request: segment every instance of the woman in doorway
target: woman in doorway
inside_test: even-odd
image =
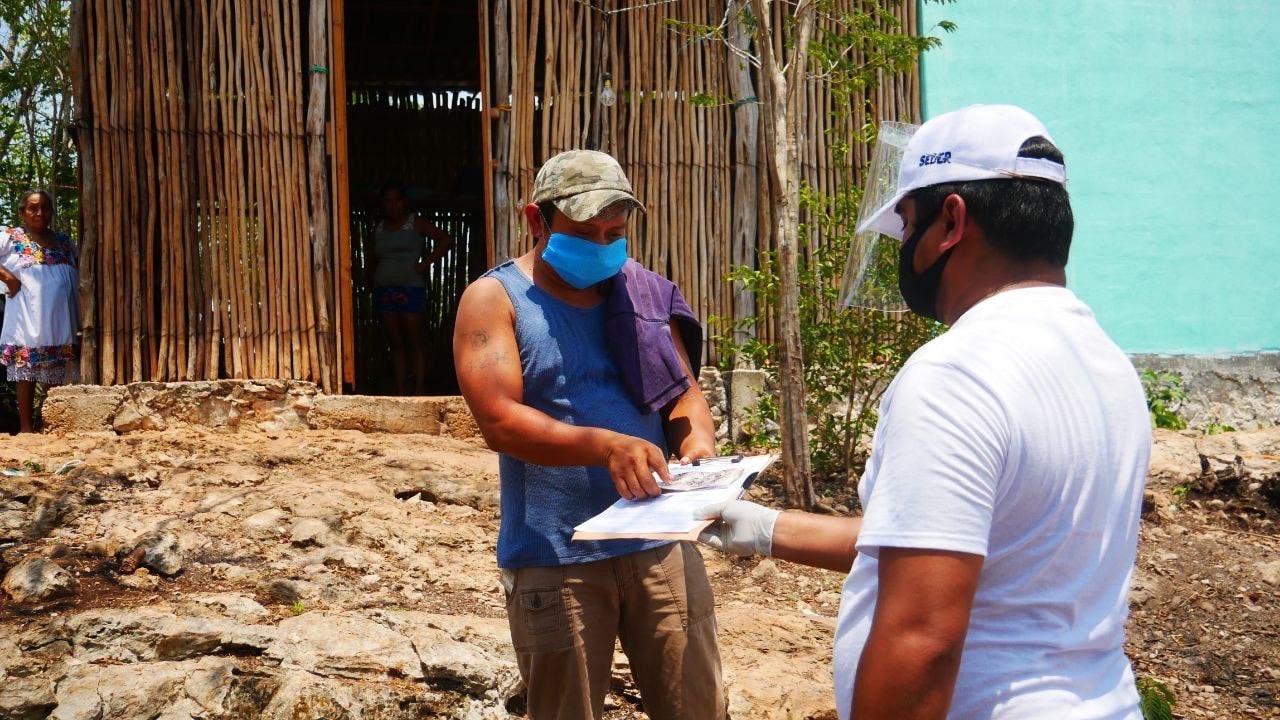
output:
[[[54,208],[52,196],[46,190],[29,190],[22,195],[19,206],[21,227],[0,231],[0,277],[6,296],[3,324],[0,328],[0,364],[7,366],[7,380],[17,383],[17,400],[20,432],[33,432],[35,383],[55,385],[73,381],[78,377],[79,339],[79,281],[75,248],[67,235],[51,230]]]
[[[373,236],[373,251],[369,256],[374,266],[373,294],[375,307],[384,328],[392,362],[394,391],[398,395],[424,395],[427,360],[422,338],[426,293],[424,276],[428,268],[447,254],[455,241],[444,231],[429,221],[410,212],[407,193],[402,183],[390,181],[381,188],[380,195],[384,218],[376,227]]]

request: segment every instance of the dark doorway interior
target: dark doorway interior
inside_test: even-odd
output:
[[[445,230],[456,241],[453,249],[423,275],[427,297],[421,335],[428,366],[423,383],[427,395],[457,394],[451,351],[451,337],[457,300],[467,283],[486,268],[484,227],[478,18],[476,3],[463,0],[347,0],[345,6],[349,179],[356,355],[355,394],[397,394],[388,329],[373,304],[373,233],[383,214],[378,191],[390,180],[406,187],[410,210]]]

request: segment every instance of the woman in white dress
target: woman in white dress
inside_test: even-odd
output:
[[[78,376],[80,318],[78,297],[79,289],[76,249],[67,235],[51,230],[54,208],[52,196],[46,190],[30,190],[23,194],[19,205],[22,227],[0,230],[0,277],[6,296],[3,325],[0,329],[0,365],[6,366],[8,381],[16,382],[20,432],[33,432],[35,383],[58,385],[74,381]]]

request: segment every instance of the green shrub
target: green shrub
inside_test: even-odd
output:
[[[1175,697],[1172,691],[1163,683],[1153,678],[1147,677],[1137,678],[1137,687],[1140,700],[1140,707],[1144,720],[1172,720],[1173,716],[1172,708],[1175,703]]]
[[[1234,432],[1237,428],[1231,425],[1214,421],[1212,421],[1201,427],[1201,432],[1205,435],[1214,435],[1229,432]]]
[[[860,443],[874,431],[879,401],[890,380],[914,350],[940,332],[941,325],[909,313],[891,313],[840,306],[840,287],[856,221],[859,193],[856,188],[828,197],[806,188],[801,193],[802,203],[822,232],[824,243],[799,260],[799,308],[812,468],[815,478],[847,478],[853,476],[862,454]],[[744,320],[737,328],[722,318],[711,318],[711,326],[721,331],[715,335],[725,362],[731,362],[735,356],[745,358],[776,380],[780,345],[753,339],[737,344],[732,341],[733,330],[756,330],[776,310],[779,296],[775,254],[763,253],[758,268],[736,267],[730,274],[731,281],[743,284],[756,298],[758,315]],[[747,425],[761,434],[752,434],[747,445],[777,447],[778,438],[765,430],[778,420],[778,399],[767,395],[747,417]],[[892,273],[896,285],[896,249],[883,245],[889,251],[878,254],[876,272]],[[809,226],[801,226],[802,239],[808,240]]]
[[[1187,422],[1177,413],[1177,409],[1185,399],[1181,376],[1171,372],[1159,372],[1149,369],[1139,371],[1153,427],[1179,430],[1187,428]]]

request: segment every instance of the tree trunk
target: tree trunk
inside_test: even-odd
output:
[[[734,111],[735,133],[734,202],[730,255],[732,265],[755,268],[757,263],[758,219],[760,196],[758,191],[760,111],[749,62],[732,52],[728,61],[736,64],[729,78],[735,104]],[[755,295],[740,284],[733,289],[733,343],[740,346],[752,335],[743,325],[743,320],[756,315]],[[731,0],[728,40],[730,46],[745,54],[750,49],[751,35],[741,16],[746,11],[748,0]],[[739,353],[733,360],[735,369],[744,361]]]
[[[780,297],[778,311],[778,330],[781,342],[780,373],[780,428],[782,448],[781,464],[788,505],[810,508],[816,503],[811,474],[799,310],[797,243],[799,219],[799,165],[796,109],[813,23],[813,4],[808,0],[800,0],[794,12],[796,42],[793,46],[792,57],[785,67],[779,64],[772,39],[774,35],[768,0],[750,0],[760,31],[758,37],[763,104],[766,114],[764,125],[767,146],[772,150],[769,166],[770,182],[775,210],[773,228],[778,255]]]
[[[328,78],[316,69],[327,67],[327,0],[311,0],[309,20],[309,58],[311,67],[307,114],[308,164],[312,238],[312,267],[314,282],[321,386],[326,393],[334,392],[332,366],[334,342],[328,299],[333,289],[331,266],[332,255],[328,168],[325,149],[325,126]]]

